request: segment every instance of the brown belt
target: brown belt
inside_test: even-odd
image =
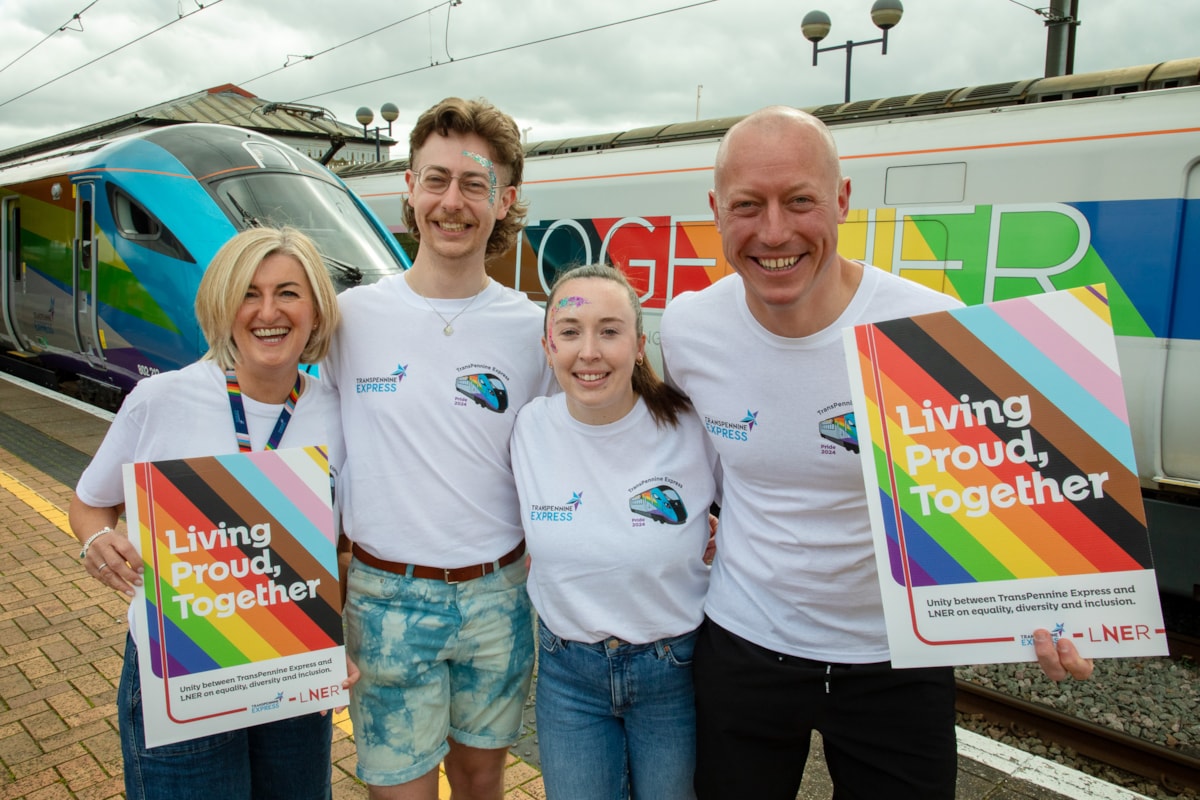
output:
[[[525,554],[525,543],[523,539],[515,548],[495,561],[482,564],[465,566],[456,568],[440,568],[387,561],[379,558],[367,552],[356,543],[351,547],[354,557],[371,567],[392,573],[424,579],[441,580],[451,584],[467,581],[488,575],[515,562]]]

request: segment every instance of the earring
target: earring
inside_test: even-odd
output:
[[[639,366],[643,364],[643,356],[639,355],[637,358],[635,363]]]

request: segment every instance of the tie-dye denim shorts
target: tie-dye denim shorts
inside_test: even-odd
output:
[[[468,747],[497,750],[511,746],[519,735],[534,662],[534,642],[531,606],[525,589],[527,571],[524,558],[487,576],[457,584],[402,576],[367,566],[356,559],[351,564],[344,618],[348,653],[362,673],[351,692],[350,711],[357,750],[357,776],[368,784],[384,786],[410,782],[436,768],[448,751],[447,736]]]

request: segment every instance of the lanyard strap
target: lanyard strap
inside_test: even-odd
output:
[[[227,391],[234,425],[240,452],[250,452],[252,448],[240,386],[234,370],[226,370]],[[293,414],[299,395],[303,377],[297,372],[296,380],[280,414],[265,448],[267,450],[277,449]]]

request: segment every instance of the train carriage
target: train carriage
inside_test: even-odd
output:
[[[338,288],[369,282],[402,269],[407,257],[375,217],[331,171],[270,137],[230,126],[185,123],[111,140],[95,141],[0,166],[0,340],[13,355],[61,377],[78,377],[84,396],[111,406],[142,377],[192,363],[207,349],[194,315],[194,299],[202,273],[219,247],[239,230],[256,225],[293,225],[316,240]]]

